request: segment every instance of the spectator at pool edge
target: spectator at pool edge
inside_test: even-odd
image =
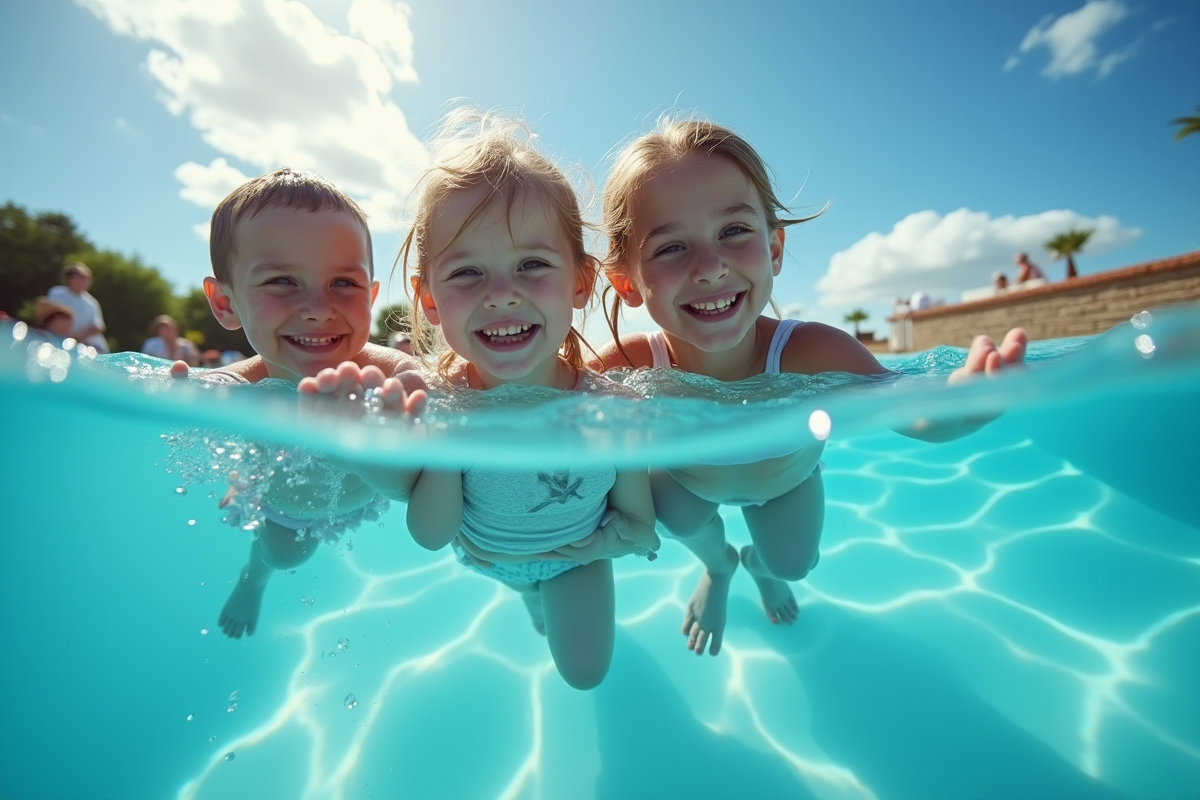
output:
[[[92,272],[83,262],[73,262],[63,269],[61,278],[64,285],[53,286],[47,293],[47,299],[71,308],[73,319],[72,337],[93,347],[100,353],[110,353],[107,341],[104,336],[105,325],[99,303],[88,291],[92,282]]]
[[[73,315],[71,308],[63,304],[50,300],[46,297],[39,297],[37,301],[34,323],[34,333],[38,334],[45,338],[53,337],[58,340],[63,340],[70,336],[74,324]]]
[[[145,341],[141,349],[142,353],[159,358],[174,361],[183,361],[190,367],[198,367],[200,362],[200,353],[194,344],[189,340],[180,336],[179,325],[173,317],[164,314],[154,318],[149,327],[152,336]]]
[[[1006,291],[1009,285],[1006,273],[1002,271],[997,271],[992,274],[993,286],[997,293]]]
[[[1037,265],[1030,261],[1026,253],[1022,252],[1016,255],[1015,260],[1019,270],[1016,280],[1016,284],[1021,284],[1031,280],[1037,279],[1046,280],[1046,275]]]

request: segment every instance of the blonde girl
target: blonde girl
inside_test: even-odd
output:
[[[603,192],[603,226],[610,246],[602,267],[616,294],[608,317],[615,342],[601,352],[596,367],[658,367],[678,369],[725,381],[778,372],[809,374],[834,371],[867,375],[887,372],[861,344],[843,331],[820,323],[773,319],[763,314],[770,301],[774,280],[782,268],[786,228],[808,220],[790,216],[773,189],[766,165],[744,138],[719,125],[696,119],[662,119],[654,131],[633,141],[619,153]],[[756,582],[770,622],[794,622],[799,608],[787,582],[803,579],[816,564],[824,516],[824,491],[818,463],[824,442],[784,442],[748,458],[725,460],[650,473],[657,520],[701,560],[707,569],[685,609],[683,631],[693,652],[718,654],[723,638],[729,582],[740,562]],[[977,372],[992,373],[1024,359],[1025,333],[1013,330],[999,349],[981,336],[952,382]],[[752,541],[739,552],[726,542],[719,506],[723,504],[740,506]],[[635,308],[644,305],[661,332],[620,336],[617,326],[621,302]],[[965,434],[979,423],[928,428],[920,437],[937,441]]]
[[[611,382],[585,368],[581,337],[572,327],[573,312],[589,305],[596,284],[597,261],[584,250],[583,222],[575,193],[566,175],[532,145],[532,136],[522,123],[462,109],[450,115],[434,143],[435,163],[424,176],[412,228],[403,245],[400,258],[413,292],[414,353],[430,360],[437,349],[417,314],[439,329],[447,348],[436,360],[437,372],[455,390],[489,390],[507,384],[596,392],[615,388]],[[610,556],[631,552],[647,554],[658,548],[648,477],[644,471],[617,472],[610,466],[544,471],[517,461],[510,469],[423,470],[414,482],[408,509],[409,532],[420,545],[435,550],[455,542],[462,561],[520,591],[537,629],[545,634],[559,673],[574,687],[588,690],[603,680],[611,660],[614,632],[614,589]]]

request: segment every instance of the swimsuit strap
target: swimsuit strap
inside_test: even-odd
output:
[[[652,366],[656,368],[668,368],[672,366],[668,349],[666,343],[665,334],[660,330],[646,333],[646,337],[651,349],[653,360]]]
[[[775,331],[769,347],[764,374],[778,374],[780,370],[780,363],[783,350],[787,343],[794,328],[802,323],[802,321],[790,319],[781,320]]]

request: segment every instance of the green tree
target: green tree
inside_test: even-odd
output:
[[[7,202],[0,210],[0,309],[14,316],[19,315],[21,308],[35,298],[45,294],[50,287],[61,283],[60,273],[69,255],[79,251],[92,249],[92,244],[77,230],[74,222],[65,214],[51,211],[31,216],[23,207]]]
[[[1045,243],[1045,247],[1050,250],[1055,260],[1066,258],[1067,268],[1066,276],[1068,280],[1078,276],[1073,256],[1081,252],[1093,233],[1094,229],[1072,229],[1054,237]]]
[[[144,264],[138,256],[128,257],[110,250],[87,250],[70,254],[67,261],[81,261],[89,266],[93,274],[93,283],[89,291],[100,304],[106,325],[105,335],[114,351],[130,350],[137,351],[150,335],[148,328],[150,322],[157,315],[177,311],[171,285],[154,267]]]
[[[247,355],[255,354],[242,329],[230,331],[221,326],[212,313],[207,298],[202,289],[194,288],[181,298],[177,299],[176,316],[185,335],[200,333],[199,345],[202,349],[235,350]]]
[[[859,324],[869,319],[869,314],[861,308],[852,311],[844,316],[844,321],[854,325],[855,338],[859,338]]]
[[[1170,123],[1181,126],[1175,135],[1175,140],[1181,140],[1190,135],[1200,133],[1200,106],[1197,106],[1195,115],[1176,118]]]

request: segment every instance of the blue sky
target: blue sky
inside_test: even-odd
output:
[[[298,3],[281,0],[41,0],[0,3],[0,197],[34,210],[64,210],[98,246],[139,254],[181,288],[197,285],[209,270],[204,230],[213,206],[237,181],[284,164],[318,170],[349,191],[370,211],[378,264],[386,290],[406,192],[426,156],[421,144],[454,98],[522,112],[553,154],[587,169],[600,188],[614,147],[668,110],[698,111],[743,133],[761,152],[797,212],[831,206],[821,218],[792,231],[775,299],[793,315],[836,323],[853,307],[867,308],[879,329],[894,297],[923,289],[951,300],[1010,265],[1013,252],[1026,249],[1055,278],[1064,270],[1046,257],[1040,243],[1066,227],[1086,225],[1098,231],[1078,265],[1083,274],[1200,248],[1200,135],[1175,142],[1170,121],[1200,106],[1200,3],[1157,0],[974,2],[739,3],[630,1],[501,3],[490,0],[308,0]]]

